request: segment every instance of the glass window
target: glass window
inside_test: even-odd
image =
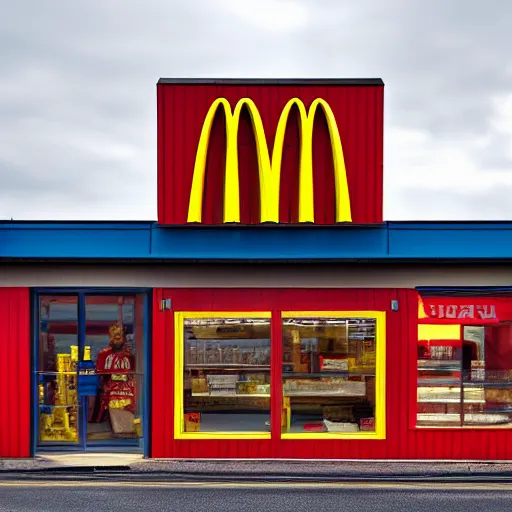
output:
[[[283,434],[341,433],[375,432],[376,428],[377,328],[376,318],[283,318],[283,396],[282,429]]]
[[[183,408],[180,412],[181,433],[239,433],[247,435],[251,433],[264,433],[270,437],[270,318],[243,318],[233,314],[229,317],[221,317],[212,313],[212,318],[196,317],[191,314],[182,318],[183,334],[182,344],[183,352],[179,356],[183,362],[183,385],[182,394],[179,398]]]
[[[512,329],[510,323],[506,322],[494,325],[480,326],[464,326],[463,330],[462,351],[462,384],[464,391],[464,398],[461,421],[462,425],[466,427],[495,427],[508,428],[512,426]],[[471,401],[465,398],[471,394]]]
[[[460,339],[461,330],[460,325],[419,324],[418,329],[418,370],[417,411],[417,426],[433,426],[437,425],[456,426],[460,424],[460,417],[462,394],[461,382],[462,346]]]
[[[77,364],[79,359],[78,340],[78,296],[40,296],[39,301],[39,358],[37,370],[38,402],[39,442],[44,443],[78,443],[79,419],[79,401],[77,391]]]
[[[495,427],[507,428],[512,426],[512,328],[507,322],[494,325],[419,325],[418,338],[418,403],[417,426],[438,427]]]

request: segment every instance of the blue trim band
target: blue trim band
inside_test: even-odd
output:
[[[512,261],[512,222],[449,223],[427,222],[422,223],[394,222],[365,226],[200,226],[161,226],[156,223],[69,223],[64,222],[44,223],[0,222],[0,259],[7,260],[106,261],[270,261],[409,261],[413,262],[446,260],[451,261]]]

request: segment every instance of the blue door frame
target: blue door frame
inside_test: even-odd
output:
[[[32,370],[31,375],[32,397],[32,428],[31,451],[33,457],[38,452],[54,452],[58,451],[75,452],[97,452],[101,451],[142,453],[144,457],[149,457],[150,435],[149,421],[150,417],[150,384],[151,336],[152,312],[151,308],[152,300],[152,288],[103,288],[99,287],[83,288],[60,287],[60,288],[32,288]],[[143,416],[142,420],[143,434],[142,440],[123,440],[117,443],[97,441],[88,444],[86,439],[87,415],[82,412],[79,427],[79,443],[74,445],[53,443],[44,445],[38,443],[39,426],[38,383],[36,378],[39,358],[39,323],[40,319],[39,300],[40,295],[48,295],[77,296],[78,302],[78,344],[81,352],[85,344],[85,296],[90,295],[122,295],[125,294],[144,294],[144,347],[143,358],[144,362],[143,371]],[[85,411],[83,402],[81,410]]]

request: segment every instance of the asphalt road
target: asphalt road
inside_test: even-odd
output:
[[[16,482],[0,481],[0,511],[12,511],[63,512],[84,511],[93,512],[117,510],[125,512],[142,511],[211,512],[215,511],[230,512],[262,512],[266,511],[287,512],[323,512],[336,511],[365,512],[394,511],[421,512],[425,511],[464,512],[479,510],[488,512],[501,511],[510,511],[512,506],[512,485],[454,485],[447,487],[432,485],[393,485],[335,484],[323,485],[249,484],[245,485],[225,484],[116,483],[90,482]]]

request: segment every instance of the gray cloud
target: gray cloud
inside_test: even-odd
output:
[[[386,146],[386,209],[396,218],[431,218],[480,217],[512,218],[501,180],[509,179],[512,168],[510,158],[511,134],[494,125],[495,100],[512,93],[512,62],[510,58],[512,5],[508,0],[493,0],[492,5],[476,0],[435,0],[428,2],[360,0],[351,4],[334,0],[175,1],[151,0],[143,3],[130,0],[76,2],[21,0],[4,5],[0,22],[0,178],[0,217],[29,218],[152,219],[156,217],[156,80],[161,76],[382,76],[386,83],[386,133],[422,133],[421,152],[401,160],[402,149],[396,140]],[[485,180],[490,187],[482,201],[475,203],[459,190],[425,189],[420,185],[426,157],[434,159],[448,147],[466,156],[475,166],[473,178]],[[402,183],[401,174],[406,160],[408,176],[416,177],[417,186]]]
[[[454,194],[446,190],[437,191],[433,201],[433,195],[427,194],[423,191],[415,188],[404,190],[402,194],[407,205],[411,211],[416,211],[415,215],[411,216],[408,220],[466,220],[470,221],[479,220],[493,220],[500,221],[512,219],[512,202],[510,198],[512,194],[512,186],[499,186],[472,193],[467,192]],[[432,207],[437,204],[444,204],[443,211]]]

